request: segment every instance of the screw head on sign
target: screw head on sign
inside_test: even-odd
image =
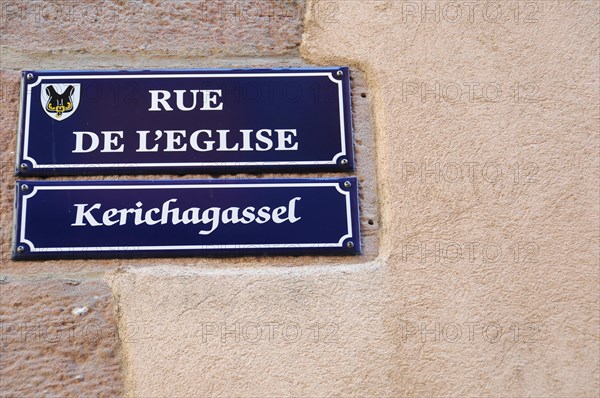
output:
[[[18,246],[17,248],[17,252],[19,253],[23,253],[25,250],[24,246]]]
[[[349,181],[345,181],[344,183],[344,187],[346,188],[350,188],[351,186],[351,182]]]
[[[21,190],[24,191],[28,191],[29,188],[28,185],[24,184],[22,185],[21,186]]]
[[[34,76],[33,75],[32,73],[28,73],[27,75],[27,79],[30,80],[32,80]]]
[[[338,70],[336,73],[337,77],[341,77],[343,76],[343,72],[342,70]]]
[[[348,241],[346,245],[348,248],[352,248],[354,247],[354,243],[352,241]]]

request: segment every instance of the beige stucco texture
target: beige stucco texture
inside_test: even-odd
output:
[[[2,172],[0,284],[0,322],[68,321],[81,331],[86,320],[112,331],[95,340],[82,336],[75,347],[31,345],[13,330],[3,335],[1,396],[45,395],[124,395],[132,397],[235,397],[279,396],[474,397],[598,397],[600,393],[600,81],[600,3],[594,0],[426,1],[301,0],[285,1],[91,1],[71,2],[81,14],[98,2],[101,12],[65,22],[20,11],[38,3],[48,7],[59,2],[23,2],[7,1],[0,27],[0,128],[5,147],[0,152],[1,170],[12,169],[16,140],[19,74],[21,69],[123,69],[347,65],[351,66],[355,147],[364,251],[363,256],[317,256],[84,260],[13,262],[7,257],[11,235],[13,175]],[[184,176],[110,176],[98,178],[230,178],[203,174]],[[242,178],[287,177],[283,174],[246,175]],[[90,312],[75,314],[72,309],[85,306]],[[29,293],[44,305],[30,302]]]
[[[532,396],[591,397],[599,395],[599,194],[598,1],[479,2],[311,1],[307,6],[301,54],[308,62],[320,65],[348,64],[365,72],[373,117],[380,220],[379,256],[373,261],[345,265],[339,258],[325,264],[288,267],[285,261],[265,269],[255,264],[244,269],[188,267],[131,267],[113,275],[111,282],[119,300],[119,327],[136,337],[124,343],[126,378],[131,396],[282,396]]]

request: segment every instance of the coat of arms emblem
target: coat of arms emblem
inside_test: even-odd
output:
[[[65,120],[77,110],[80,100],[80,84],[72,83],[66,83],[60,84],[55,83],[51,84],[42,84],[40,97],[42,106],[45,112],[53,119],[59,121]]]

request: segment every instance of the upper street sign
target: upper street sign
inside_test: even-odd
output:
[[[17,174],[22,176],[210,172],[295,170],[350,171],[354,169],[349,78],[348,67],[295,69],[119,71],[24,71],[22,83]]]

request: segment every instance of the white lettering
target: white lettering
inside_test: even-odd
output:
[[[86,131],[74,131],[73,133],[76,137],[75,150],[71,151],[74,153],[87,153],[96,150],[99,145],[99,137],[95,133]],[[84,137],[87,136],[90,138],[90,145],[84,149]]]
[[[298,144],[297,142],[290,146],[286,146],[286,144],[292,144],[292,136],[295,137],[298,135],[296,129],[287,130],[279,129],[274,130],[278,135],[278,145],[275,150],[279,151],[286,150],[298,150]],[[292,135],[286,135],[287,133]]]
[[[223,102],[218,103],[218,99],[217,96],[220,97],[222,96],[222,90],[201,90],[203,97],[203,106],[199,110],[223,110]],[[217,106],[215,107],[211,107],[211,103]]]
[[[123,139],[123,131],[103,131],[100,133],[104,135],[104,147],[100,152],[124,152],[124,144],[119,145],[119,139]]]
[[[76,209],[74,222],[70,226],[83,227],[87,226],[96,227],[103,226],[126,225],[129,221],[136,225],[163,225],[167,224],[176,225],[180,223],[187,224],[203,224],[207,227],[200,230],[199,235],[208,235],[215,231],[221,224],[248,224],[252,223],[263,224],[271,221],[277,224],[286,222],[294,223],[301,219],[296,213],[296,204],[302,198],[296,197],[289,201],[288,206],[280,206],[272,209],[268,206],[260,207],[255,215],[256,208],[251,206],[242,209],[234,206],[223,209],[219,207],[211,207],[202,211],[198,206],[182,210],[173,206],[178,199],[169,199],[160,206],[145,210],[141,201],[135,202],[135,207],[122,209],[112,208],[102,211],[100,202],[92,205],[86,204],[73,204]]]
[[[237,151],[239,147],[237,143],[232,147],[228,148],[227,145],[227,135],[229,132],[229,130],[216,130],[219,134],[219,146],[216,151]]]
[[[159,107],[159,102],[163,108],[162,110],[171,111],[173,110],[167,101],[171,96],[171,92],[164,90],[148,90],[151,95],[151,107],[147,110],[152,111],[162,111]],[[162,98],[159,98],[159,95],[162,95]]]
[[[243,137],[243,142],[242,147],[239,151],[253,151],[253,149],[250,144],[250,136],[253,132],[253,130],[240,130],[241,133]]]
[[[300,217],[296,217],[295,214],[295,207],[296,201],[300,201],[301,199],[300,197],[296,197],[289,201],[289,215],[288,220],[289,218],[290,223],[294,223],[300,220],[302,218]]]
[[[190,138],[190,144],[191,146],[195,151],[202,152],[212,151],[214,146],[214,141],[204,141],[204,142],[206,146],[202,149],[198,144],[198,137],[200,133],[205,133],[210,139],[212,135],[212,130],[198,130],[194,132]]]
[[[270,137],[272,133],[272,131],[267,129],[262,129],[257,132],[256,135],[257,140],[267,145],[266,147],[261,147],[258,143],[256,146],[256,150],[261,151],[266,151],[270,150],[273,146],[273,143]],[[263,135],[268,134],[269,138],[268,138]]]
[[[151,133],[149,131],[136,131],[139,136],[139,146],[137,152],[158,152],[158,149],[159,145],[157,144],[153,147],[151,149],[147,148],[147,134]],[[157,132],[156,130],[157,140],[162,135],[162,131],[158,130]]]
[[[74,205],[77,209],[76,218],[75,223],[71,224],[73,226],[87,226],[83,221],[84,218],[90,226],[94,227],[95,226],[101,226],[102,224],[95,220],[93,216],[91,215],[91,211],[95,209],[100,209],[101,205],[99,204],[95,204],[88,210],[84,212],[85,207],[89,204],[76,204]]]
[[[204,231],[202,230],[198,233],[202,235],[207,235],[213,232],[218,226],[219,222],[220,208],[212,207],[203,212],[202,217],[202,222],[205,224],[212,224],[210,231]]]
[[[189,90],[192,94],[193,102],[191,106],[189,107],[185,107],[183,102],[183,97],[186,90],[173,90],[176,94],[177,108],[183,111],[189,111],[193,110],[196,106],[197,98],[197,94],[200,90]]]
[[[109,209],[105,212],[104,213],[102,217],[102,221],[104,225],[109,226],[117,224],[120,221],[110,219],[119,213],[117,209],[115,208],[111,208],[113,209]]]
[[[270,207],[264,206],[266,207],[261,207],[258,211],[258,216],[260,216],[256,219],[256,223],[263,224],[269,221],[271,217],[269,213],[270,209]]]
[[[225,129],[216,130],[217,137],[213,138],[213,130],[205,129],[197,129],[188,137],[187,130],[156,130],[153,135],[149,130],[137,130],[138,142],[137,152],[147,153],[152,152],[185,152],[189,149],[198,152],[209,152],[214,151],[225,152],[248,151],[297,151],[299,147],[298,140],[298,134],[296,129],[263,129],[256,131],[249,129],[242,129],[237,132]],[[96,150],[100,145],[99,137],[93,132],[73,132],[76,136],[76,144],[75,153],[84,153]],[[123,131],[118,132],[101,132],[105,136],[103,152],[123,152],[123,145],[118,146],[119,140],[123,138]]]
[[[187,150],[187,144],[181,144],[181,138],[184,137],[184,139],[186,134],[185,130],[165,130],[164,133],[167,138],[167,144],[165,152],[181,152]]]

